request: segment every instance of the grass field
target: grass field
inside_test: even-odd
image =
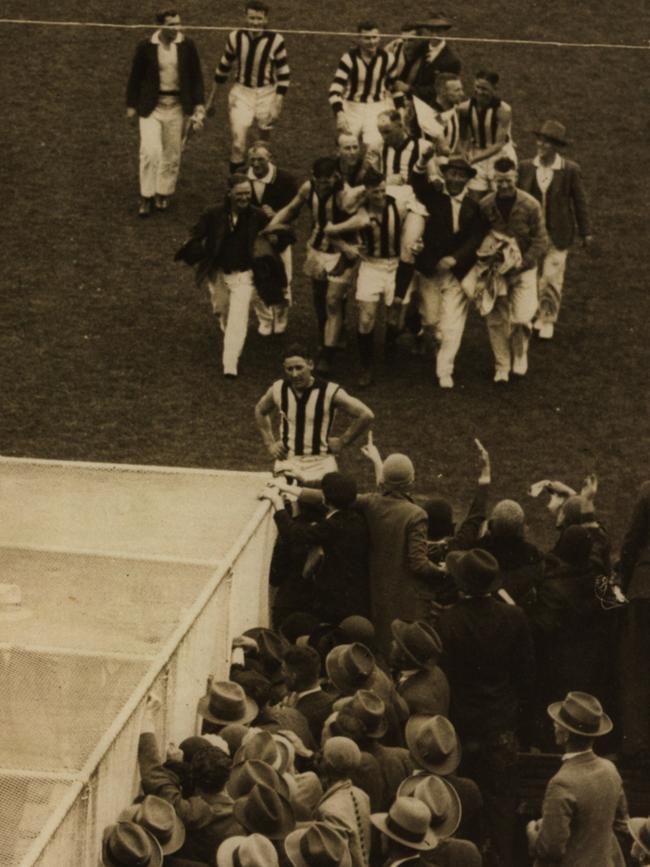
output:
[[[177,201],[171,212],[146,222],[137,220],[137,131],[124,120],[124,87],[135,42],[148,31],[31,27],[0,24],[2,66],[0,90],[5,108],[0,175],[3,190],[0,337],[1,404],[0,451],[5,455],[262,470],[268,464],[251,416],[255,399],[278,374],[280,338],[249,337],[238,382],[225,384],[220,373],[220,344],[206,298],[196,289],[190,270],[173,263],[172,256],[201,210],[223,195],[228,148],[224,93],[216,116],[186,152]],[[486,65],[501,72],[503,96],[513,105],[515,137],[521,157],[533,155],[532,128],[549,116],[566,123],[585,176],[602,256],[593,260],[576,250],[569,260],[566,301],[555,341],[531,347],[531,370],[525,382],[496,393],[491,383],[492,363],[483,322],[472,316],[458,361],[455,391],[446,394],[435,387],[432,364],[403,356],[364,397],[376,412],[376,440],[382,451],[403,450],[415,459],[421,492],[437,490],[461,502],[469,496],[474,472],[472,437],[480,436],[493,455],[496,496],[512,495],[526,505],[536,539],[549,541],[548,523],[540,505],[524,496],[529,482],[551,476],[576,484],[592,469],[601,477],[600,511],[615,538],[620,538],[637,483],[648,476],[648,246],[646,241],[648,52],[460,43],[467,89],[474,69]],[[647,30],[640,3],[622,0],[612,8],[598,3],[478,1],[458,13],[456,34],[469,36],[637,43]],[[313,158],[329,151],[333,128],[325,90],[347,38],[287,37],[294,80],[274,141],[277,163],[303,178]],[[324,5],[275,0],[272,23],[287,28],[351,29],[359,17],[378,14],[383,28],[392,31],[422,7],[414,0],[375,6],[364,0],[352,7],[339,0]],[[0,17],[139,22],[153,15],[153,4],[68,0],[31,3],[7,0],[0,4]],[[179,7],[187,24],[237,24],[241,17],[240,3],[198,1]],[[287,339],[316,335],[306,279],[298,276],[294,289],[296,302]],[[208,83],[225,37],[224,33],[195,33]],[[353,342],[335,377],[354,391],[356,352]],[[371,473],[356,453],[341,461],[369,486]],[[300,275],[301,246],[295,260]]]

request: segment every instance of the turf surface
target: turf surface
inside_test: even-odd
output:
[[[269,464],[254,427],[252,408],[257,397],[279,373],[278,349],[282,340],[316,335],[307,282],[298,275],[294,289],[296,301],[288,337],[264,340],[251,331],[236,384],[223,381],[220,370],[220,342],[205,296],[195,287],[190,270],[172,262],[172,256],[201,210],[222,196],[228,151],[224,93],[216,116],[186,151],[176,205],[166,215],[137,220],[137,131],[124,119],[124,87],[135,42],[148,32],[0,25],[2,64],[0,91],[5,108],[0,168],[3,192],[0,333],[2,388],[0,452],[10,455],[262,470]],[[526,381],[497,392],[491,383],[492,360],[483,323],[472,315],[458,361],[455,391],[442,393],[434,384],[432,362],[413,360],[405,352],[364,397],[376,412],[375,438],[382,451],[403,450],[415,458],[420,492],[436,490],[462,504],[470,494],[475,471],[473,437],[479,436],[493,455],[495,497],[509,495],[523,501],[538,541],[552,536],[542,506],[524,495],[529,482],[550,476],[576,485],[587,472],[596,471],[602,481],[598,502],[602,519],[619,539],[638,483],[647,476],[648,412],[648,255],[645,226],[647,191],[647,52],[463,43],[457,46],[464,63],[466,89],[473,70],[485,65],[501,72],[503,96],[513,105],[515,137],[522,157],[534,153],[533,127],[549,116],[565,122],[575,146],[568,152],[582,163],[602,256],[593,260],[577,249],[569,259],[566,300],[554,342],[531,347],[531,369]],[[622,0],[613,9],[597,3],[478,1],[458,13],[456,33],[475,36],[636,43],[646,31],[640,3]],[[277,163],[304,178],[312,159],[329,151],[333,125],[325,93],[337,61],[350,39],[288,36],[293,82],[274,141]],[[140,22],[154,10],[149,4],[68,0],[35,4],[4,0],[0,16]],[[340,0],[323,5],[275,0],[272,22],[282,28],[352,29],[356,19],[381,11],[365,0],[352,7]],[[199,0],[180,9],[186,23],[238,24],[241,4],[225,0],[218,6]],[[224,33],[195,33],[208,83],[225,37]],[[419,10],[415,0],[382,6],[380,23],[391,32]],[[353,340],[335,377],[355,393],[356,353]],[[369,486],[371,473],[357,453],[341,461]],[[294,262],[299,275],[304,250],[300,245]]]

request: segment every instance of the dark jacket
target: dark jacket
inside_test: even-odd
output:
[[[147,39],[138,44],[133,60],[130,75],[128,80],[126,97],[127,107],[136,109],[140,117],[148,117],[156,107],[159,98],[160,80],[157,49],[158,45]],[[192,115],[196,106],[204,104],[204,85],[200,59],[194,42],[185,36],[177,45],[179,80],[179,98],[185,115]]]
[[[416,269],[426,276],[431,277],[439,260],[447,256],[453,256],[458,262],[451,271],[459,281],[475,263],[476,251],[488,229],[486,222],[482,216],[479,204],[467,195],[463,198],[459,215],[459,230],[454,234],[453,227],[451,199],[440,189],[438,184],[431,183],[425,174],[414,171],[411,176],[411,183],[417,197],[425,206],[429,213],[423,235],[424,249],[415,259]]]
[[[629,599],[650,599],[650,481],[646,481],[641,487],[633,512],[631,520],[622,545],[620,557],[620,565],[622,585]]]
[[[523,605],[533,597],[537,586],[543,580],[544,570],[544,557],[541,551],[521,537],[514,535],[495,535],[490,530],[477,542],[477,546],[493,555],[499,564],[504,588],[517,604]]]
[[[532,637],[526,617],[520,608],[502,603],[489,596],[463,599],[453,606],[441,612],[437,626],[444,650],[440,665],[449,679],[451,695],[450,718],[461,735],[479,737],[497,732],[512,731],[529,724],[534,683],[534,658]]]
[[[214,279],[219,268],[219,258],[227,228],[230,204],[227,203],[210,208],[203,212],[198,222],[193,228],[189,240],[175,253],[174,261],[183,261],[189,265],[197,265],[196,278],[199,283],[205,278]],[[247,236],[247,247],[252,267],[257,235],[269,223],[269,218],[257,207],[251,206],[240,214],[240,219],[246,220]]]
[[[314,601],[314,612],[326,622],[338,623],[347,616],[354,614],[367,615],[369,611],[368,561],[369,541],[369,531],[365,518],[357,509],[347,508],[336,512],[329,517],[310,525],[294,521],[286,510],[278,510],[274,516],[279,534],[295,543],[301,542],[323,548],[324,556],[315,576]]]
[[[298,184],[295,178],[288,172],[274,166],[274,177],[270,182],[264,185],[264,190],[261,200],[256,196],[253,179],[249,174],[253,188],[253,204],[259,207],[267,205],[276,212],[287,205],[296,195],[298,188]]]
[[[553,178],[546,194],[545,220],[548,233],[554,246],[561,250],[567,249],[573,241],[576,222],[581,237],[591,234],[586,198],[579,165],[575,162],[562,157],[563,169],[553,170]],[[536,168],[532,159],[522,161],[519,166],[519,187],[536,198],[542,204],[543,195],[537,183]]]
[[[411,93],[432,106],[436,98],[435,85],[435,80],[438,74],[445,73],[460,74],[461,68],[460,58],[450,46],[446,45],[437,57],[431,62],[427,62],[426,55],[429,46],[425,43],[422,57],[412,79],[412,88]]]
[[[295,704],[295,708],[302,713],[309,725],[313,737],[316,744],[320,744],[323,725],[332,712],[332,707],[335,696],[321,689],[316,692],[312,692],[297,699]]]

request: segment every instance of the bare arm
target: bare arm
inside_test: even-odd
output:
[[[338,223],[328,223],[325,228],[325,233],[329,236],[337,236],[351,231],[355,231],[364,228],[370,224],[370,219],[366,211],[362,209],[358,211],[345,221]]]
[[[286,457],[286,450],[283,443],[275,439],[272,427],[270,416],[275,407],[272,392],[272,388],[269,388],[255,406],[255,420],[265,446],[273,459],[281,459]]]
[[[338,454],[341,450],[352,443],[370,427],[374,418],[374,414],[371,409],[360,400],[351,396],[340,387],[335,396],[333,402],[335,408],[344,410],[353,419],[347,428],[340,437],[330,437],[328,441],[330,448],[334,454]]]
[[[267,227],[267,231],[271,230],[280,224],[290,223],[297,217],[306,201],[309,194],[310,182],[306,181],[301,186],[296,194],[291,201],[274,215]]]

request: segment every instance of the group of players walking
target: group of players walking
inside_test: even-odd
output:
[[[262,0],[247,0],[245,27],[230,32],[206,103],[198,51],[180,28],[180,17],[174,9],[158,14],[159,30],[137,47],[127,89],[127,115],[140,118],[140,216],[166,209],[176,187],[184,135],[191,129],[201,128],[233,66],[236,80],[227,98],[232,144],[226,201],[204,213],[177,257],[197,267],[197,276],[208,283],[214,311],[224,332],[223,367],[226,377],[236,378],[252,302],[262,336],[286,331],[291,300],[291,225],[305,205],[313,221],[303,271],[311,280],[321,348],[316,369],[327,374],[339,351],[348,297],[356,298],[360,386],[369,386],[374,378],[375,333],[381,307],[386,308],[384,351],[390,357],[403,330],[412,332],[414,351],[436,350],[436,378],[443,389],[454,387],[454,364],[471,304],[485,317],[495,363],[494,382],[504,383],[527,374],[529,341],[534,328],[544,340],[552,337],[560,306],[567,255],[577,229],[587,247],[592,239],[579,165],[562,154],[568,143],[563,124],[547,119],[536,131],[537,155],[519,163],[512,138],[512,109],[498,94],[499,74],[483,69],[474,75],[472,97],[464,99],[460,59],[445,38],[453,23],[441,14],[403,26],[402,36],[382,47],[376,22],[360,22],[356,45],[341,56],[328,92],[336,128],[336,153],[315,160],[309,178],[299,185],[291,174],[275,166],[268,141],[291,80],[284,37],[268,28],[268,8]],[[255,127],[259,138],[249,147],[249,137]]]

